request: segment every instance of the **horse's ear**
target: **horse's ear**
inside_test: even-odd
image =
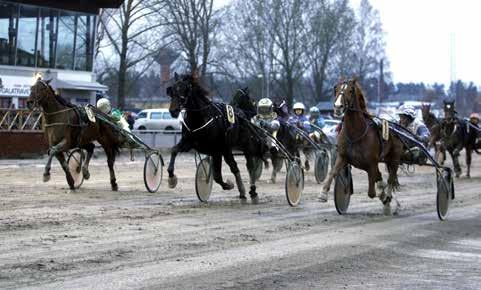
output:
[[[45,80],[45,82],[48,86],[52,80],[53,79],[48,79],[50,80]]]
[[[180,76],[176,73],[178,72],[174,72],[174,80],[177,81],[178,81],[179,77]]]

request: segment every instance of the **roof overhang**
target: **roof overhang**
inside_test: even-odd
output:
[[[97,91],[107,91],[108,87],[97,82],[76,81],[68,80],[64,80],[58,79],[55,81],[55,85],[57,89],[76,90]]]
[[[56,0],[44,0],[40,1],[36,0],[10,0],[10,2],[14,2],[18,3],[27,4],[44,7],[48,7],[61,9],[73,11],[82,12],[93,14],[98,14],[100,8],[119,8],[124,0],[97,0],[93,1],[91,0],[78,0],[74,1]]]

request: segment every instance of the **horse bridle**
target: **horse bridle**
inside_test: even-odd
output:
[[[341,85],[341,90],[339,94],[337,96],[335,102],[335,106],[336,108],[339,98],[341,98],[343,110],[340,115],[344,115],[345,113],[350,111],[353,112],[359,112],[363,114],[364,116],[365,112],[360,109],[354,108],[354,102],[351,102],[347,103],[344,97],[347,88],[349,84],[348,81],[344,81]],[[351,139],[348,135],[347,131],[345,132],[345,136],[347,140],[347,142],[351,144],[355,143],[359,141],[367,135],[368,131],[369,125],[366,119],[367,118],[364,118],[365,124],[365,128],[363,132],[360,136],[353,139]],[[352,97],[353,95],[356,99],[355,92],[355,88],[353,84],[350,91]],[[337,92],[337,84],[334,89],[335,93]]]
[[[48,94],[41,95],[39,98],[38,95],[39,95],[36,91],[35,97],[33,99],[33,108],[36,109],[40,108],[39,102],[40,103],[47,95]],[[37,82],[38,82],[45,86],[46,89],[49,89],[49,85],[43,80],[42,79],[38,79]]]
[[[341,89],[340,93],[336,96],[335,102],[334,104],[335,110],[338,105],[338,100],[341,99],[342,104],[340,104],[343,109],[339,116],[341,116],[345,114],[345,113],[349,111],[356,112],[362,112],[361,110],[357,109],[354,108],[354,103],[352,102],[347,102],[344,97],[346,93],[346,90],[349,84],[348,81],[344,81],[341,85],[340,89]],[[352,97],[355,95],[355,89],[353,84],[350,91]],[[337,84],[334,88],[335,93],[337,93]]]

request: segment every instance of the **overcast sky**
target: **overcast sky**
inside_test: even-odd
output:
[[[481,0],[370,0],[371,4],[379,10],[384,29],[386,33],[387,46],[386,48],[390,63],[390,68],[394,82],[422,82],[430,83],[439,82],[448,84],[451,78],[450,61],[451,34],[455,37],[455,77],[467,82],[472,80],[476,85],[481,85],[481,22]],[[222,5],[231,1],[229,0],[216,0],[218,5]],[[360,0],[351,0],[353,6],[358,7]]]

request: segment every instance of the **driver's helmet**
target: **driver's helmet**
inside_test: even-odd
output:
[[[305,108],[304,104],[300,102],[296,102],[293,106],[293,110],[296,115],[296,110],[302,110],[302,112],[298,115],[300,115],[304,114]]]
[[[260,100],[259,101],[257,105],[257,113],[262,116],[268,116],[272,114],[273,112],[273,102],[268,98],[264,98]]]
[[[480,117],[478,113],[471,113],[469,118],[470,120],[474,120],[479,121],[480,119]]]
[[[111,109],[112,109],[110,100],[106,98],[100,98],[97,102],[97,104],[96,105],[99,110],[106,114],[110,113]]]
[[[319,118],[320,114],[320,111],[318,107],[316,106],[314,106],[309,109],[309,113],[311,118],[317,118],[315,119]]]
[[[414,107],[411,105],[402,105],[398,110],[398,115],[404,115],[408,116],[413,119],[415,119],[416,115]]]

